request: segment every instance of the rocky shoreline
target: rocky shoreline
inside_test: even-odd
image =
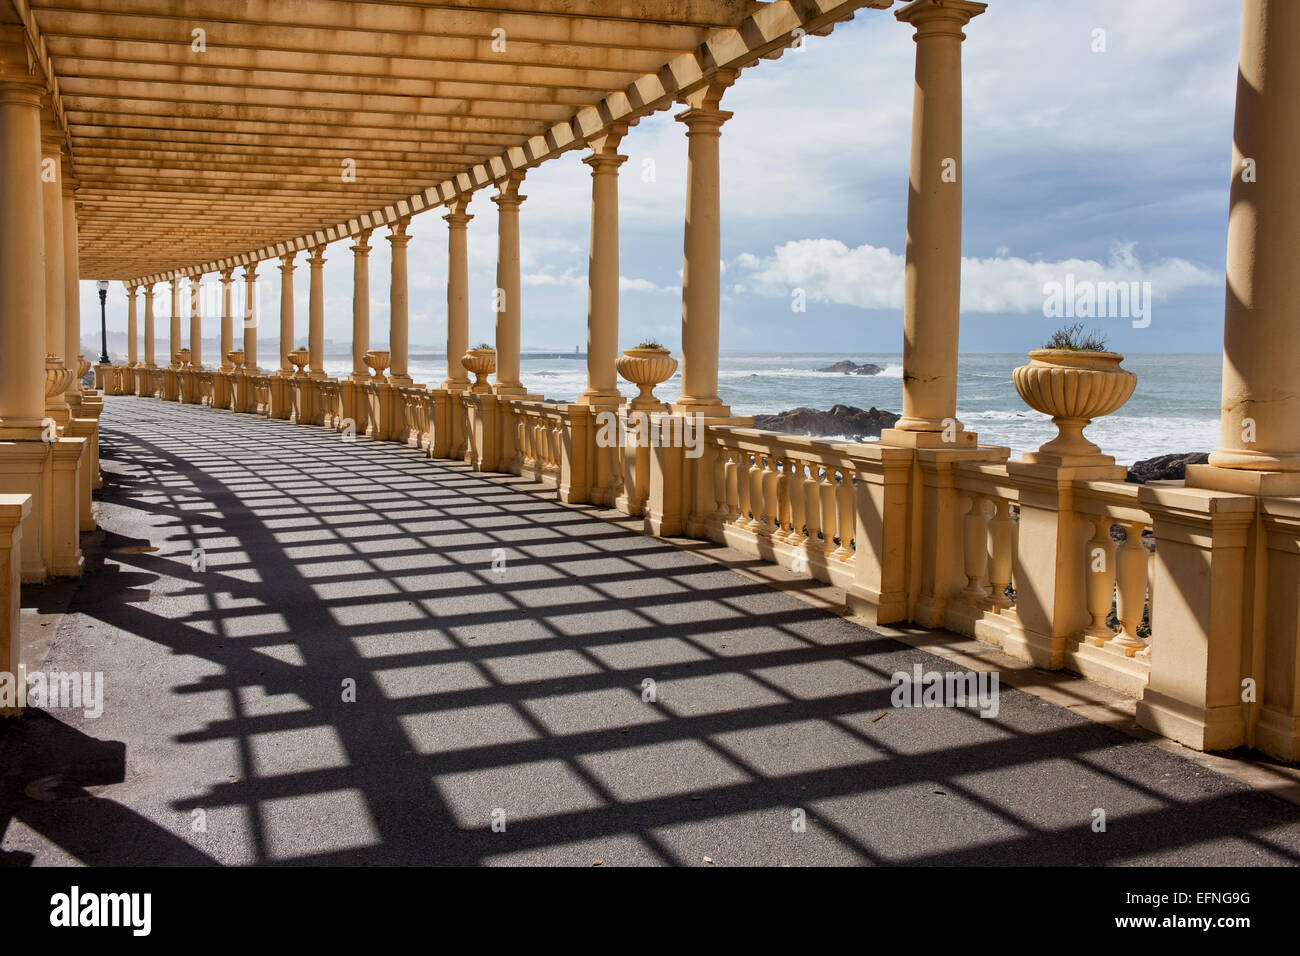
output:
[[[875,375],[883,371],[883,367],[870,363],[857,364],[849,360],[842,360],[829,366],[816,369],[817,372],[862,375]]]
[[[870,438],[879,438],[883,429],[893,427],[900,416],[890,412],[873,408],[866,410],[852,406],[837,404],[825,411],[804,407],[795,408],[773,415],[754,415],[754,427],[763,430],[820,437],[830,437],[860,441]]]

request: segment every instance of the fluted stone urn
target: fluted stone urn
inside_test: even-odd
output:
[[[78,361],[77,378],[79,379],[85,376],[91,367],[91,363],[83,357],[85,356],[78,354]]]
[[[300,348],[290,351],[286,356],[287,360],[295,367],[295,377],[303,377],[306,375],[305,368],[309,361],[309,350]]]
[[[183,367],[191,365],[191,350],[187,348],[182,348],[177,351],[175,358],[177,365]]]
[[[496,371],[496,352],[495,348],[480,347],[468,350],[461,360],[462,366],[468,371],[475,375],[476,379],[471,387],[471,391],[478,392],[489,392],[492,388],[485,378]]]
[[[1059,434],[1034,453],[1025,454],[1023,460],[1058,465],[1114,464],[1113,458],[1102,455],[1098,446],[1083,436],[1083,429],[1095,419],[1113,413],[1131,397],[1137,381],[1136,374],[1120,366],[1124,356],[1116,352],[1064,349],[1037,349],[1029,353],[1030,363],[1013,370],[1013,383],[1020,396],[1030,408],[1051,416]]]
[[[616,360],[615,365],[618,372],[624,379],[638,386],[640,393],[630,404],[631,409],[662,408],[663,404],[653,395],[653,388],[672,377],[679,365],[666,348],[638,347],[626,349]]]
[[[370,368],[373,376],[377,380],[384,380],[384,374],[391,362],[391,353],[387,350],[371,350],[364,353],[363,358],[364,363]]]
[[[232,364],[236,370],[242,369],[245,361],[245,352],[242,350],[231,350],[226,353],[226,357]]]
[[[60,396],[66,391],[73,381],[74,373],[71,369],[66,368],[58,357],[47,353],[45,365],[45,398],[52,399]]]

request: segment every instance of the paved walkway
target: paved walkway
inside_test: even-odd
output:
[[[1300,808],[1005,686],[995,720],[961,709],[893,709],[891,674],[954,667],[656,540],[404,448],[278,422],[132,398],[110,398],[103,422],[101,530],[86,538],[87,572],[50,644],[47,670],[105,673],[103,716],[53,709],[0,724],[0,862],[118,864],[542,863],[821,864],[1294,864],[1300,860]],[[52,589],[31,591],[31,603],[58,600]],[[1093,832],[1096,808],[1105,810],[1106,832]],[[803,833],[791,827],[795,809],[807,814]]]

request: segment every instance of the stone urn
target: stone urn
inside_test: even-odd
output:
[[[295,367],[295,377],[302,377],[306,375],[305,368],[309,361],[309,350],[300,348],[290,351],[286,356],[287,360]]]
[[[666,348],[654,348],[638,347],[626,349],[616,360],[616,370],[624,379],[638,386],[640,393],[630,404],[631,409],[656,409],[664,407],[653,394],[654,387],[671,378],[679,365]]]
[[[78,363],[77,378],[79,379],[84,377],[91,367],[91,363],[83,357],[85,355],[78,355]]]
[[[191,355],[191,350],[187,348],[182,348],[177,351],[175,358],[177,365],[182,367],[190,365]]]
[[[468,371],[475,375],[476,379],[471,387],[471,391],[478,392],[487,392],[491,390],[490,384],[486,381],[486,377],[496,371],[496,349],[481,347],[468,350],[461,360],[462,366]]]
[[[1124,356],[1116,352],[1044,348],[1031,351],[1029,364],[1013,369],[1013,383],[1020,396],[1030,408],[1051,416],[1059,435],[1039,448],[1038,453],[1027,453],[1023,460],[1060,465],[1113,464],[1113,458],[1102,455],[1098,446],[1084,437],[1083,430],[1092,420],[1115,412],[1131,397],[1136,384],[1136,374],[1119,366]]]
[[[232,364],[235,371],[242,370],[245,360],[245,352],[242,350],[231,350],[226,353],[226,357]]]
[[[384,380],[384,374],[391,362],[391,353],[387,350],[371,350],[364,353],[363,358],[364,363],[370,368],[374,378],[380,381]]]
[[[45,364],[45,397],[52,400],[67,391],[74,378],[74,372],[70,369],[66,368],[58,358],[51,354],[47,354]]]

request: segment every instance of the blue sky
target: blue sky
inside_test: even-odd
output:
[[[1060,322],[1043,316],[1043,283],[1069,274],[1096,279],[1152,282],[1151,325],[1134,329],[1128,319],[1092,320],[1121,352],[1220,351],[1227,202],[1240,4],[1223,0],[991,0],[987,12],[971,22],[963,45],[965,93],[962,350],[1020,351],[1037,346]],[[863,10],[827,38],[810,37],[804,50],[746,69],[721,105],[735,113],[722,133],[723,350],[872,352],[901,350],[902,271],[914,53],[911,30],[885,11]],[[654,335],[677,352],[680,341],[680,282],[686,155],[684,129],[668,112],[644,120],[624,139],[621,190],[621,345]],[[522,189],[523,341],[526,347],[571,350],[585,340],[590,173],[575,150],[531,172]],[[436,211],[412,219],[410,253],[411,344],[440,347],[444,340],[446,227]],[[485,189],[470,205],[471,341],[492,340],[496,210]],[[351,254],[344,242],[326,252],[326,337],[343,343],[351,336]],[[372,344],[387,341],[389,246],[377,229],[371,241]],[[280,274],[267,262],[262,269],[263,341],[275,336]],[[307,271],[303,255],[296,277],[298,339],[306,341]],[[98,328],[98,301],[89,284],[82,284],[83,338]],[[125,330],[125,293],[115,284],[109,304],[109,329]],[[791,314],[791,289],[806,291],[807,312]],[[1105,31],[1105,51],[1094,53],[1098,28]],[[216,336],[219,321],[205,320],[205,335]]]

